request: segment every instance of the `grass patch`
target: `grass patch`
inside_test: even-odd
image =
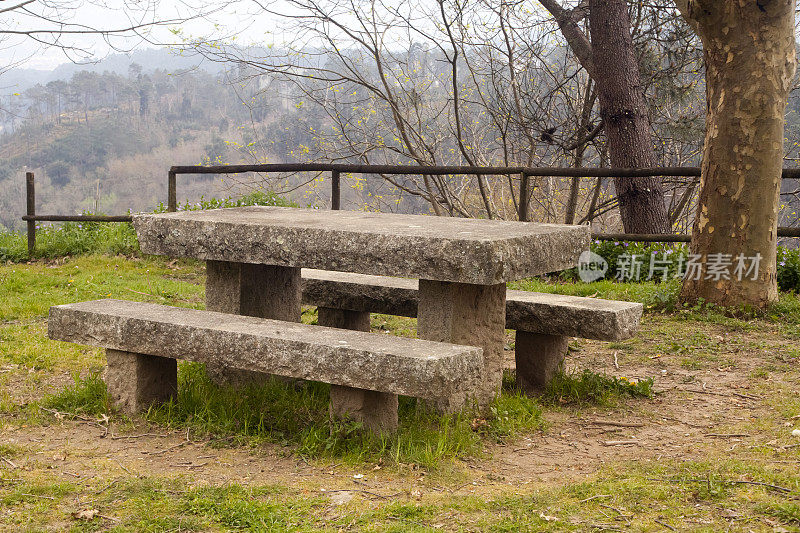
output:
[[[793,502],[786,502],[788,503],[771,504],[761,505],[759,510],[764,514],[776,518],[782,522],[789,525],[800,526],[800,504]]]
[[[133,255],[139,254],[139,246],[135,231],[131,223],[111,223],[89,222],[78,223],[69,222],[58,225],[48,224],[37,228],[34,259],[51,258],[88,254]],[[9,232],[0,232],[0,261],[23,262],[29,259],[27,249],[27,235],[23,233]]]
[[[312,514],[323,509],[327,503],[324,498],[289,498],[285,489],[278,487],[263,487],[247,488],[236,485],[218,487],[209,487],[192,490],[182,497],[182,511],[187,514],[210,518],[219,525],[229,529],[259,531],[285,531],[310,530],[303,527],[313,521]]]
[[[400,429],[395,435],[374,435],[357,423],[331,422],[328,415],[329,385],[313,382],[287,382],[277,379],[240,388],[218,386],[211,382],[201,364],[181,363],[179,374],[179,392],[175,399],[150,410],[146,416],[149,421],[172,428],[188,429],[222,443],[255,444],[265,441],[293,447],[299,455],[311,458],[335,458],[349,463],[378,462],[386,464],[414,464],[432,470],[451,459],[481,455],[484,439],[501,442],[543,427],[542,410],[537,401],[517,393],[502,394],[483,415],[469,410],[455,415],[437,415],[411,398],[401,398],[399,411]],[[76,378],[73,385],[43,400],[42,407],[74,415],[97,417],[112,414],[111,402],[104,383],[98,374],[91,374],[84,378]]]
[[[413,463],[433,470],[442,461],[481,454],[481,437],[502,440],[542,427],[541,409],[536,401],[517,394],[504,395],[494,402],[485,417],[465,412],[457,415],[445,416],[434,414],[411,398],[401,398],[399,411],[400,429],[394,436],[376,435],[365,430],[357,423],[331,422],[328,416],[329,385],[307,381],[290,383],[275,379],[262,384],[238,388],[216,385],[209,380],[202,365],[185,363],[180,366],[179,391],[176,399],[151,410],[147,417],[150,421],[171,427],[190,428],[199,433],[218,438],[252,443],[261,440],[294,446],[299,454],[312,458],[333,457],[351,463],[366,462]]]
[[[44,407],[68,415],[99,416],[111,414],[112,410],[111,400],[104,382],[98,373],[93,373],[85,377],[74,376],[74,384],[52,395],[45,397],[40,404]]]
[[[651,398],[653,394],[653,378],[638,380],[601,374],[588,370],[582,372],[574,373],[558,372],[547,386],[542,398],[545,402],[555,404],[568,404],[609,406],[614,405],[622,398]]]
[[[13,458],[25,452],[25,450],[23,447],[9,443],[7,444],[0,443],[0,458],[4,458],[8,459]]]

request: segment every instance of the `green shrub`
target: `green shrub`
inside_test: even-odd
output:
[[[198,203],[186,202],[177,206],[178,211],[187,211],[213,209],[252,206],[300,207],[296,203],[292,202],[273,192],[259,190],[237,198],[231,197],[219,199],[216,198],[206,199],[203,195]],[[154,212],[158,213],[162,212],[166,212],[166,206],[162,203],[157,206]]]
[[[777,250],[777,281],[779,289],[783,291],[791,291],[800,292],[800,249],[791,249],[779,246]]]

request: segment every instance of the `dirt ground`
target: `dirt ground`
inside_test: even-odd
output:
[[[704,458],[711,452],[726,455],[758,446],[782,450],[778,437],[800,421],[779,421],[770,391],[784,389],[796,398],[800,393],[798,354],[779,359],[786,342],[768,332],[735,332],[716,325],[686,324],[714,343],[714,359],[693,370],[681,365],[681,356],[660,351],[658,340],[663,319],[651,318],[636,342],[613,349],[608,343],[580,341],[580,350],[569,355],[568,368],[588,369],[631,378],[655,378],[655,398],[628,400],[614,408],[550,408],[545,411],[548,428],[504,445],[488,444],[487,458],[465,461],[473,481],[455,490],[474,491],[480,488],[532,484],[560,484],[582,479],[607,465],[622,461],[686,460]],[[189,439],[185,433],[166,431],[142,422],[124,427],[91,420],[63,420],[47,426],[6,426],[0,442],[19,446],[32,452],[13,461],[17,469],[51,469],[72,480],[90,479],[102,475],[186,476],[200,483],[277,483],[310,488],[352,486],[353,473],[334,464],[304,462],[282,446],[266,444],[255,449],[238,447],[210,447],[206,441]],[[375,470],[359,482],[375,492],[395,494],[398,480],[408,484],[409,477]],[[50,383],[53,388],[70,380],[65,376]],[[780,371],[766,371],[781,361]],[[513,352],[509,352],[509,366],[513,368]]]

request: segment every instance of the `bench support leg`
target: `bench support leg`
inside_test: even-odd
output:
[[[516,369],[516,385],[527,393],[541,393],[558,370],[562,364],[568,349],[569,338],[564,336],[541,334],[517,330],[516,335],[515,351]]]
[[[318,307],[318,325],[322,326],[368,332],[370,331],[370,313],[368,312],[345,310],[326,307]]]
[[[363,423],[364,427],[376,433],[395,433],[398,427],[398,395],[337,385],[331,385],[330,394],[330,414],[332,419],[350,419]]]
[[[301,315],[301,268],[227,262],[223,261],[206,261],[206,310],[279,320],[299,322]],[[213,382],[220,384],[244,385],[250,383],[262,383],[268,379],[270,375],[250,371],[226,368],[219,365],[206,364],[207,371]]]
[[[458,411],[463,407],[471,394],[481,408],[487,407],[500,392],[503,372],[503,349],[505,341],[506,284],[479,285],[434,281],[420,279],[419,284],[418,337],[429,340],[481,347],[483,351],[484,367],[480,379],[475,383],[465,383],[462,391],[448,397],[435,397],[427,402],[438,411],[446,413]]]
[[[377,433],[392,433],[396,431],[398,426],[398,395],[337,385],[332,385],[330,395],[330,415],[332,419],[349,419],[362,422],[365,427]],[[370,312],[345,310],[325,307],[318,307],[318,324],[322,326],[370,332]]]
[[[106,353],[108,365],[104,377],[109,392],[115,404],[119,409],[127,414],[134,414],[147,410],[151,405],[169,400],[177,391],[177,361],[173,359],[110,349],[106,349]]]

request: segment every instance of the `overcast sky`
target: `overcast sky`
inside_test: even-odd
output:
[[[49,17],[93,28],[113,29],[126,27],[141,21],[164,20],[183,20],[200,10],[209,16],[156,27],[149,30],[148,42],[138,37],[112,37],[111,45],[125,50],[178,42],[180,38],[171,32],[179,29],[185,37],[196,37],[208,35],[226,36],[237,35],[237,42],[267,44],[281,38],[273,17],[265,16],[255,3],[245,0],[236,1],[219,10],[220,2],[203,5],[206,0],[142,0],[133,4],[141,6],[150,1],[159,1],[147,10],[122,10],[123,0],[93,0],[91,4],[68,0],[35,0],[19,10],[0,13],[0,31],[6,34],[0,46],[0,68],[12,66],[49,70],[70,60],[85,61],[87,51],[97,60],[116,51],[99,35],[75,35],[63,37],[61,42],[82,49],[68,51],[43,45],[28,37],[8,34],[8,30],[16,31],[54,29],[54,25],[28,13],[44,14]],[[0,9],[21,4],[27,0],[0,0]],[[53,6],[80,6],[75,9],[54,11]],[[291,12],[286,6],[273,3],[279,9]]]

